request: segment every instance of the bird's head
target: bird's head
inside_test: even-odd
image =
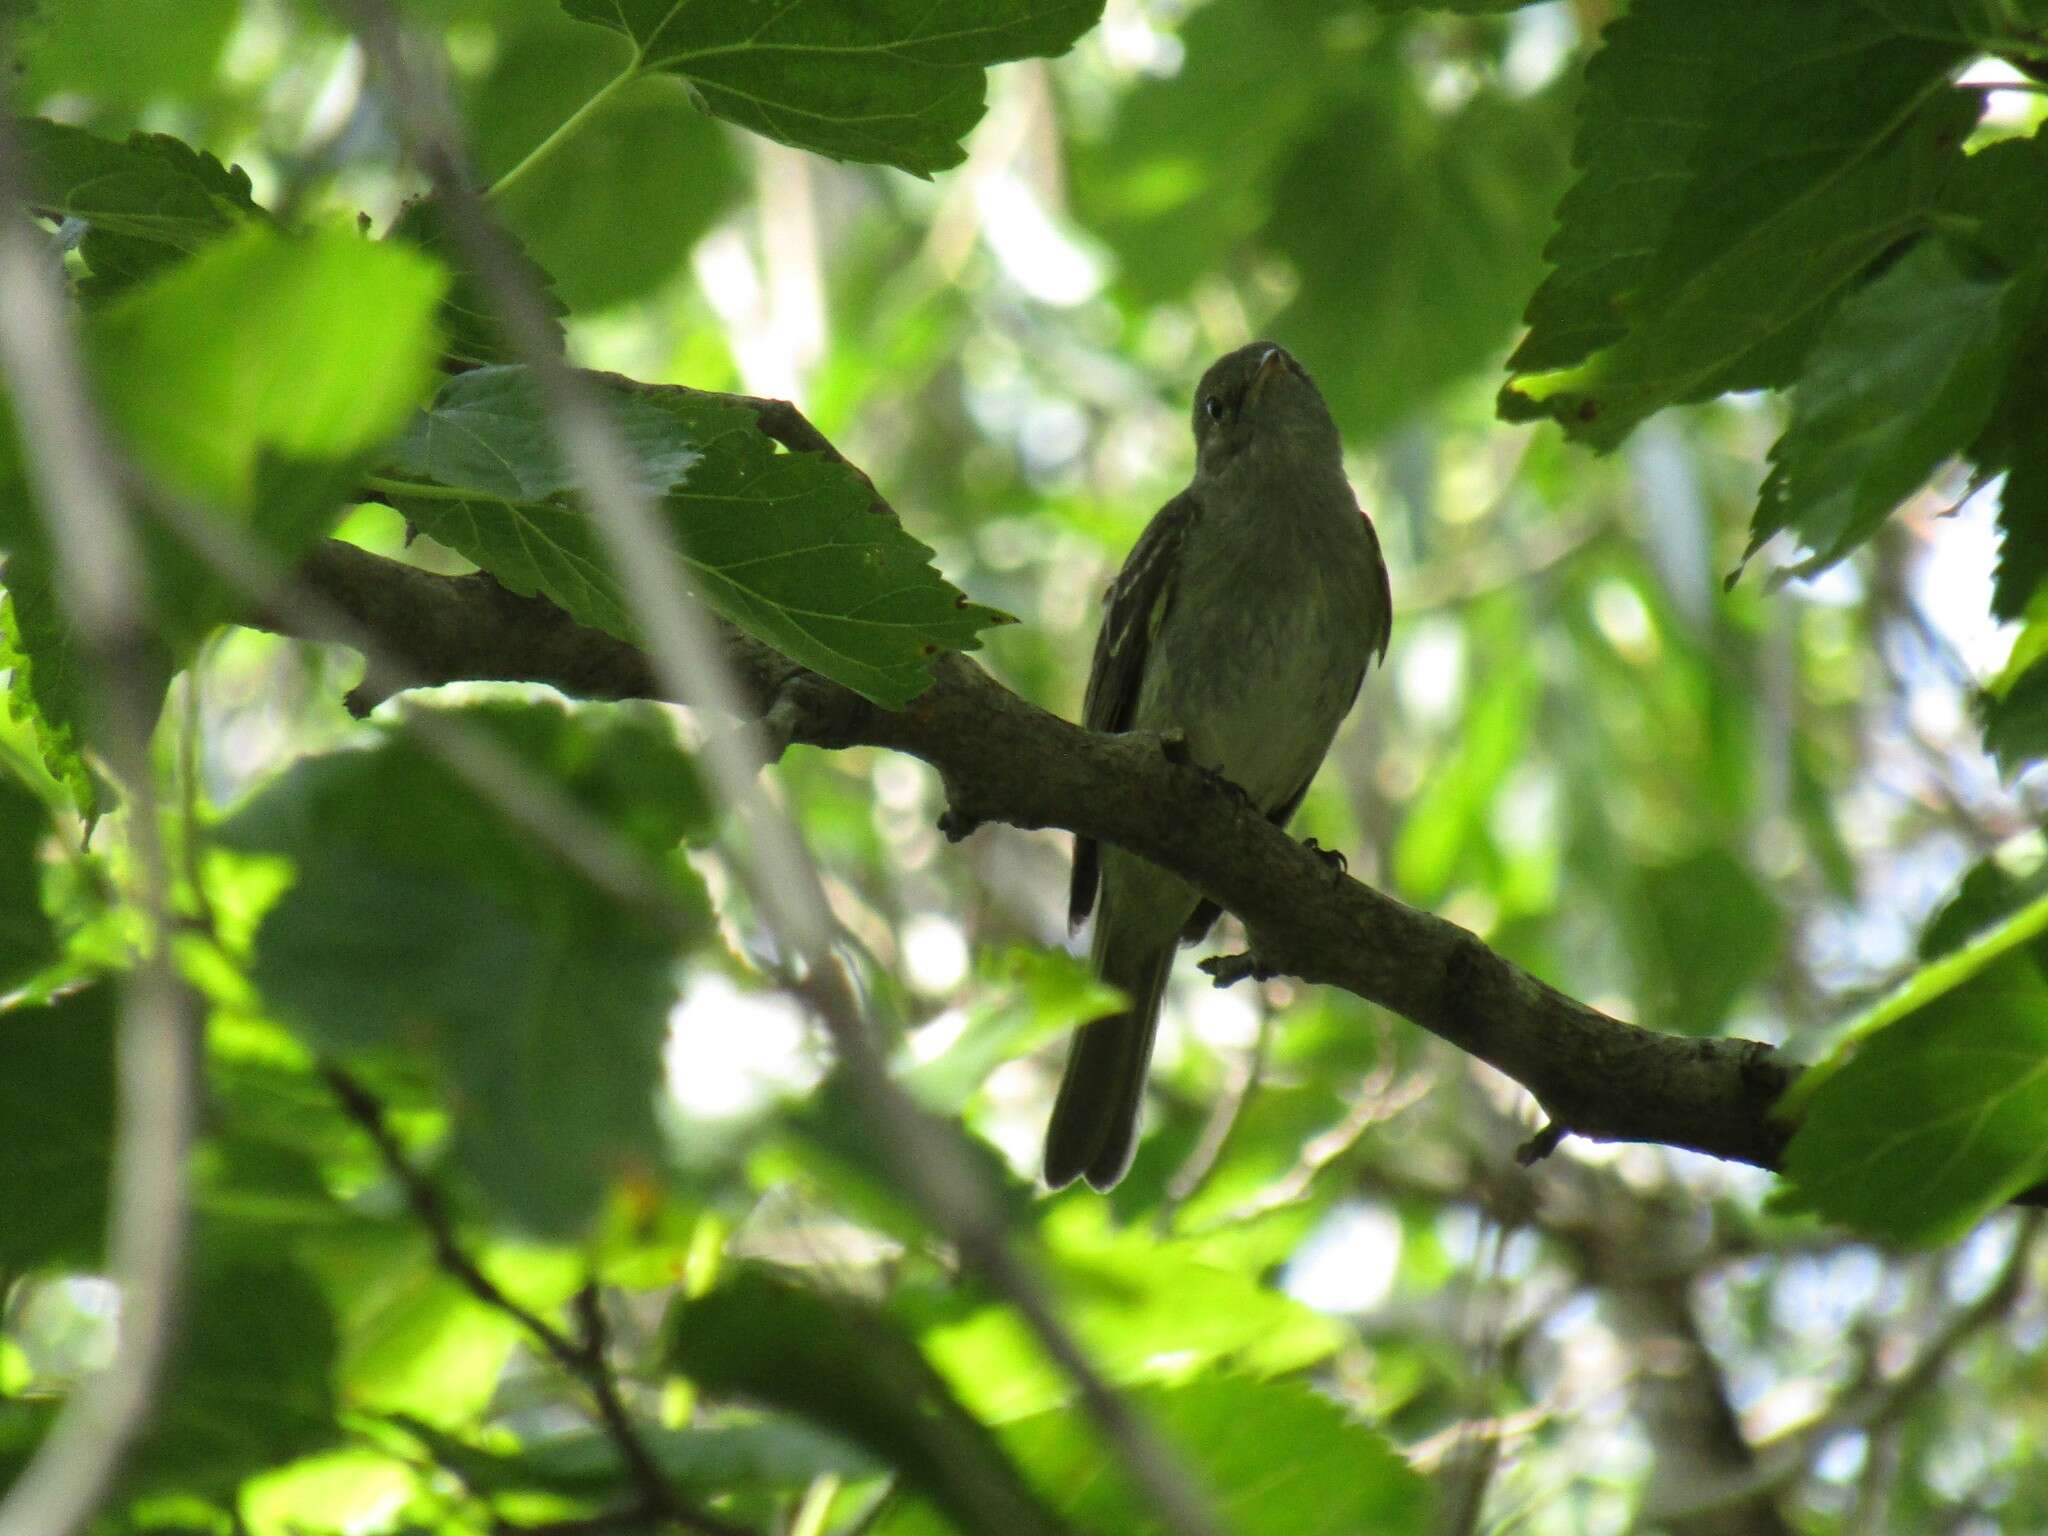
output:
[[[1200,472],[1213,475],[1246,457],[1283,458],[1291,462],[1340,462],[1341,448],[1338,430],[1316,385],[1300,364],[1285,350],[1267,341],[1248,344],[1223,356],[1204,373],[1194,401],[1193,422]]]

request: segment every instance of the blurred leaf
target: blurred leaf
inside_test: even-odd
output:
[[[1994,392],[2017,339],[2014,313],[2037,296],[2039,281],[2011,281],[1963,260],[1942,240],[1923,240],[1879,277],[1841,304],[1823,329],[1791,398],[1790,424],[1771,451],[1772,470],[1761,491],[1749,552],[1780,530],[1793,529],[1809,554],[1795,569],[1807,575],[1831,565],[1873,534],[1895,506],[1977,436],[1992,408]]]
[[[572,1233],[585,1226],[609,1184],[630,1167],[654,1167],[660,1152],[653,1111],[678,946],[658,920],[604,892],[444,766],[409,721],[373,749],[305,759],[259,794],[220,830],[226,846],[289,855],[297,866],[297,883],[267,914],[257,935],[254,977],[266,1000],[322,1050],[412,1047],[445,1074],[460,1157],[507,1212],[540,1232]],[[469,733],[647,853],[665,851],[693,824],[694,774],[652,717],[507,704],[433,712],[442,729]],[[671,860],[665,876],[678,904],[709,916],[694,875]],[[673,802],[657,798],[663,777],[685,789]],[[637,760],[645,771],[621,775],[620,763]]]
[[[1396,838],[1393,853],[1394,881],[1407,899],[1426,905],[1443,897],[1485,833],[1485,824],[1496,792],[1521,757],[1542,685],[1524,642],[1524,623],[1518,604],[1496,602],[1490,614],[1475,614],[1471,642],[1490,652],[1485,665],[1472,668],[1479,682],[1444,762],[1433,771],[1412,804]]]
[[[1116,1384],[1182,1379],[1224,1363],[1260,1374],[1299,1371],[1329,1356],[1341,1342],[1338,1325],[1249,1275],[1215,1264],[1197,1242],[1163,1241],[1145,1229],[1110,1230],[1099,1203],[1070,1199],[1048,1217],[1046,1271],[1064,1317],[1104,1376]],[[1008,1309],[968,1296],[931,1298],[917,1329],[927,1352],[970,1408],[988,1421],[1003,1421],[1043,1410],[1069,1395],[1072,1384],[1048,1361],[1025,1326]]]
[[[51,830],[49,811],[43,802],[0,763],[0,997],[17,987],[56,957],[57,937],[42,902],[40,846]]]
[[[78,251],[91,273],[84,286],[92,294],[107,294],[147,277],[226,234],[246,219],[266,217],[253,200],[248,174],[169,135],[137,133],[121,144],[47,119],[18,119],[15,126],[26,179],[23,201],[33,213],[52,220],[79,218],[89,225]],[[98,9],[101,0],[60,7],[69,16]],[[122,36],[145,35],[123,26]]]
[[[941,1052],[930,1056],[919,1040],[907,1045],[897,1071],[903,1086],[928,1108],[940,1113],[956,1112],[980,1089],[997,1065],[1033,1051],[1059,1035],[1117,1008],[1121,996],[1079,959],[1058,951],[1018,948],[982,960],[977,966],[979,988],[957,1038]]]
[[[622,89],[494,199],[495,208],[540,264],[554,274],[563,297],[578,313],[602,309],[647,293],[679,267],[694,244],[744,188],[744,179],[724,131],[690,106],[684,84],[673,78],[645,78]],[[475,94],[470,116],[480,129],[477,150],[483,172],[501,178],[620,71],[621,39],[550,10],[537,12],[512,38]]]
[[[886,1469],[847,1441],[792,1420],[763,1418],[755,1421],[722,1423],[677,1430],[641,1424],[638,1435],[658,1467],[679,1487],[708,1494],[748,1487],[800,1490],[816,1477],[864,1478]],[[417,1422],[398,1421],[422,1440],[438,1463],[458,1473],[466,1487],[480,1494],[543,1492],[572,1497],[599,1498],[627,1487],[630,1479],[613,1440],[603,1432],[577,1432],[540,1439],[512,1453],[487,1450]]]
[[[477,274],[465,243],[456,236],[437,197],[426,195],[407,201],[385,235],[387,241],[410,245],[431,255],[447,268],[449,282],[439,313],[445,359],[473,368],[512,361],[518,352],[504,337],[487,286]],[[550,341],[558,354],[566,344],[560,317],[567,311],[556,292],[555,280],[514,237],[503,241],[508,260],[522,272],[529,288],[540,295]]]
[[[102,984],[63,997],[46,1006],[23,1005],[0,1014],[0,1118],[0,1271],[15,1273],[32,1268],[94,1269],[101,1263],[107,1215],[115,1098],[113,1036],[115,993],[111,984]]]
[[[1782,940],[1784,920],[1770,894],[1745,865],[1721,848],[1705,848],[1678,860],[1645,868],[1641,873],[1641,906],[1635,924],[1645,1023],[1677,1033],[1700,1035],[1717,1031],[1743,992],[1769,970]]]
[[[930,660],[939,649],[976,649],[978,631],[1007,617],[969,601],[930,566],[930,550],[872,507],[873,492],[855,469],[821,456],[780,451],[744,408],[686,390],[606,385],[613,418],[639,462],[647,486],[662,495],[663,511],[701,594],[717,611],[795,660],[890,708],[903,706],[928,685]],[[517,593],[546,595],[578,619],[630,640],[636,633],[621,589],[551,444],[543,412],[521,368],[470,371],[450,381],[397,447],[396,475],[379,486],[418,528],[485,568]]]
[[[741,1396],[801,1416],[866,1449],[897,1469],[907,1483],[934,1501],[964,1531],[1064,1536],[1066,1528],[1048,1512],[998,1448],[988,1430],[962,1408],[918,1349],[886,1316],[861,1303],[804,1290],[763,1270],[741,1270],[702,1298],[678,1300],[664,1324],[665,1362],[709,1392]]]
[[[201,96],[208,90],[216,62],[241,10],[238,0],[41,0],[20,42],[24,70],[13,91],[17,100],[32,101],[57,93],[78,93],[98,103],[143,106],[159,95]]]
[[[295,240],[253,224],[163,271],[94,312],[83,336],[96,394],[121,443],[167,492],[198,502],[272,559],[288,563],[331,526],[366,454],[397,430],[427,383],[436,349],[432,316],[443,282],[438,266],[413,254],[336,233]],[[11,698],[34,722],[46,762],[90,815],[98,808],[80,755],[89,723],[87,685],[49,564],[41,512],[28,505],[28,489],[18,470],[0,478],[0,549],[9,549],[7,646],[27,663],[17,668]],[[246,606],[238,590],[169,530],[150,527],[143,539],[153,626],[146,660],[158,698],[176,668],[210,630]]]
[[[485,1307],[423,1254],[420,1261],[397,1272],[387,1284],[356,1292],[361,1308],[347,1320],[336,1377],[350,1407],[364,1412],[411,1415],[434,1424],[453,1425],[471,1420],[488,1407],[521,1333],[517,1324],[501,1312]]]
[[[1297,152],[1281,176],[1266,241],[1295,265],[1301,287],[1272,328],[1276,337],[1312,364],[1339,422],[1354,436],[1378,435],[1427,407],[1442,386],[1497,360],[1510,339],[1526,296],[1541,274],[1539,255],[1550,210],[1564,182],[1567,115],[1561,90],[1518,102],[1487,88],[1447,117],[1424,104],[1408,69],[1402,67],[1371,104],[1333,119]]]
[[[705,111],[780,142],[840,159],[886,163],[925,177],[965,158],[960,141],[984,113],[985,66],[1009,60],[1063,53],[1100,18],[1103,0],[961,0],[935,7],[926,0],[868,0],[853,9],[813,0],[791,0],[769,12],[746,0],[683,6],[667,0],[562,0],[568,15],[621,32],[634,42],[636,70],[669,72],[684,79]]]
[[[1613,448],[1640,420],[1668,404],[1788,383],[1836,300],[1879,255],[1921,226],[1962,157],[1960,147],[1978,104],[1946,85],[1949,71],[1984,47],[1961,30],[1948,0],[1903,0],[1882,10],[1861,6],[1753,6],[1738,0],[1646,0],[1609,28],[1589,68],[1574,159],[1580,168],[1547,253],[1556,269],[1530,302],[1530,333],[1513,358],[1500,409],[1510,421],[1549,416],[1598,449]]]
[[[329,1380],[336,1344],[333,1319],[317,1287],[303,1269],[278,1259],[204,1259],[192,1283],[156,1417],[127,1467],[138,1488],[227,1494],[247,1475],[323,1448],[340,1438]]]
[[[1342,1409],[1304,1384],[1263,1383],[1227,1377],[1210,1377],[1175,1388],[1148,1388],[1132,1394],[1133,1405],[1151,1421],[1202,1480],[1225,1527],[1237,1536],[1416,1536],[1430,1528],[1428,1487],[1382,1436],[1348,1421]],[[1069,1407],[1017,1421],[1001,1429],[1002,1444],[1051,1495],[1056,1508],[1079,1529],[1129,1536],[1159,1536],[1166,1531],[1150,1504],[1131,1485],[1119,1457],[1104,1447],[1090,1419]],[[876,1536],[945,1536],[949,1530],[926,1506],[899,1506],[876,1527]]]
[[[1072,188],[1077,212],[1090,232],[1107,241],[1116,254],[1119,282],[1142,303],[1171,299],[1224,266],[1233,246],[1255,233],[1267,218],[1275,174],[1315,125],[1347,77],[1362,73],[1356,50],[1331,45],[1314,6],[1222,3],[1198,7],[1178,28],[1183,64],[1172,78],[1141,78],[1117,99],[1110,130],[1102,140],[1075,146]],[[1368,77],[1379,89],[1395,88],[1392,72],[1382,67]]]

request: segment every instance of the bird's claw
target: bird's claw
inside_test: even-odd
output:
[[[1339,849],[1322,847],[1316,838],[1310,837],[1304,840],[1303,846],[1318,857],[1326,865],[1341,875],[1348,873],[1348,859]]]
[[[938,820],[937,827],[949,842],[957,843],[969,836],[982,824],[981,819],[950,805]]]
[[[1173,729],[1161,733],[1159,737],[1160,752],[1168,761],[1181,766],[1192,765],[1192,759],[1188,737],[1184,731]]]

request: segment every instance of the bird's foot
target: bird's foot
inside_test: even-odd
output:
[[[1318,856],[1324,864],[1340,875],[1348,873],[1348,858],[1338,849],[1322,847],[1314,836],[1304,840],[1304,847]]]
[[[1193,764],[1189,740],[1185,732],[1178,729],[1170,729],[1159,734],[1158,740],[1161,753],[1168,761],[1177,765],[1188,766]]]
[[[1249,793],[1218,770],[1195,759],[1186,732],[1177,728],[1161,732],[1158,738],[1161,753],[1171,763],[1192,769],[1214,788],[1241,806],[1256,809]]]
[[[1550,1155],[1570,1132],[1568,1127],[1553,1119],[1516,1149],[1515,1160],[1521,1167],[1529,1167]]]
[[[1281,974],[1265,965],[1249,952],[1235,954],[1212,956],[1198,963],[1198,968],[1211,977],[1214,985],[1219,988],[1226,988],[1242,980],[1266,981]]]

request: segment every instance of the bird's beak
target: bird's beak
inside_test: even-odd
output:
[[[1286,354],[1278,347],[1268,349],[1261,359],[1246,395],[1246,405],[1255,405],[1259,397],[1270,381],[1286,370]]]

